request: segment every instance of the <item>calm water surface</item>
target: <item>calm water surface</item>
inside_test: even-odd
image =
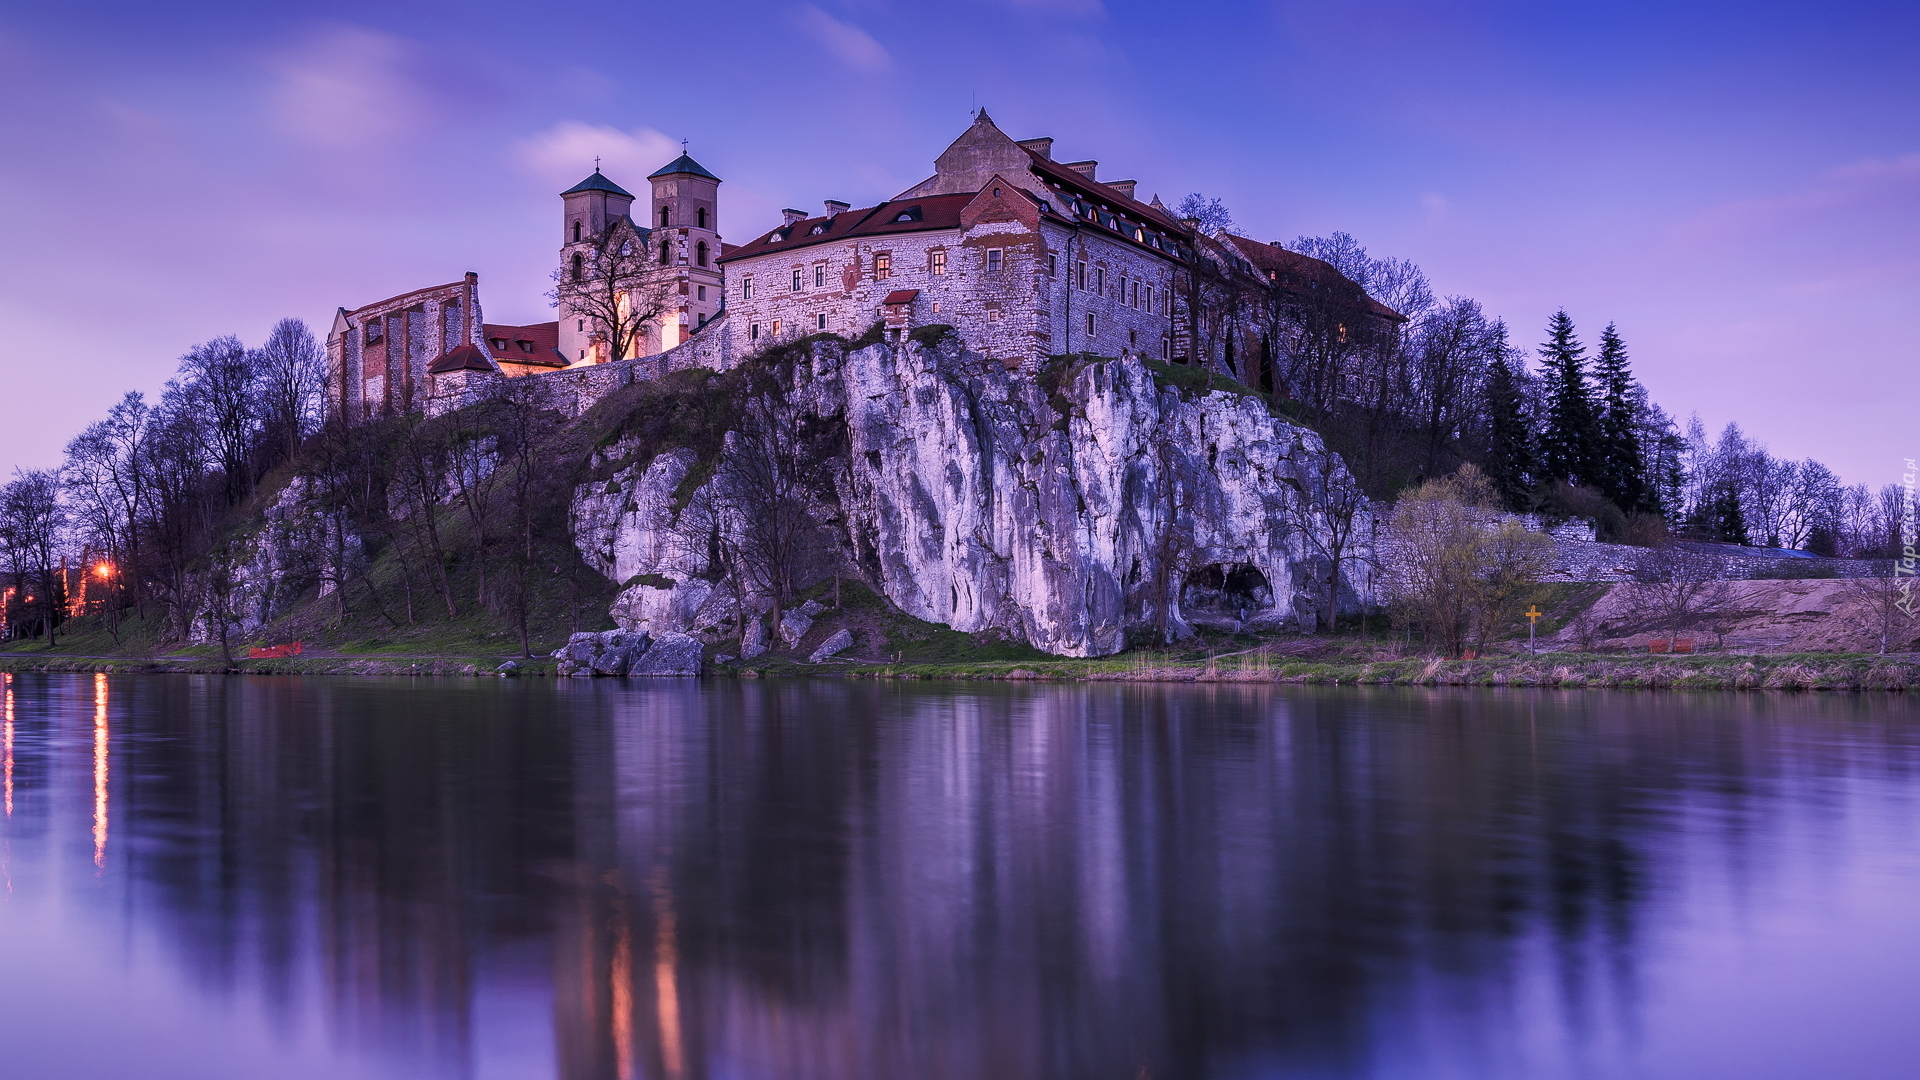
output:
[[[0,1076],[12,1078],[775,1078],[1633,1078],[1913,1077],[1920,1065],[1920,705],[1901,697],[1316,690],[1307,688],[599,682],[12,676],[5,691],[5,819],[0,831]]]

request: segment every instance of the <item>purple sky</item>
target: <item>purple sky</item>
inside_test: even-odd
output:
[[[256,343],[277,317],[299,315],[323,334],[334,310],[478,271],[490,322],[549,320],[543,294],[559,240],[557,192],[589,173],[595,154],[630,189],[689,138],[694,156],[723,178],[721,228],[736,243],[778,223],[778,208],[882,199],[921,179],[977,101],[1015,138],[1053,135],[1058,158],[1099,158],[1103,177],[1140,179],[1142,195],[1203,191],[1225,199],[1244,232],[1264,240],[1346,229],[1375,252],[1418,261],[1440,293],[1476,296],[1531,345],[1555,307],[1566,306],[1589,343],[1616,320],[1654,397],[1680,418],[1696,409],[1713,429],[1733,419],[1780,455],[1821,457],[1849,480],[1885,484],[1920,447],[1920,370],[1907,321],[1920,287],[1920,7],[1889,4],[1308,4],[1156,4],[1031,0],[978,4],[736,2],[728,5],[286,4],[106,3],[0,10],[0,470],[56,464],[63,443],[127,389],[156,390],[191,343],[229,332]]]

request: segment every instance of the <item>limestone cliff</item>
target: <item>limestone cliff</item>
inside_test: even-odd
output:
[[[1329,570],[1323,547],[1328,488],[1351,490],[1345,469],[1312,432],[1277,418],[1253,395],[1162,387],[1140,360],[1057,361],[1039,375],[969,352],[951,336],[851,349],[829,339],[788,348],[759,392],[778,422],[808,440],[807,496],[822,527],[819,555],[810,572],[855,574],[911,616],[970,632],[997,630],[1057,655],[1110,655],[1161,627],[1182,636],[1195,624],[1310,629],[1325,600]],[[609,480],[580,485],[571,506],[575,541],[588,563],[625,587],[613,610],[623,628],[659,634],[710,628],[733,616],[741,592],[750,611],[765,610],[764,599],[726,578],[714,543],[700,543],[685,518],[727,475],[691,449],[669,449],[640,460],[620,460],[627,448],[617,441],[600,452],[619,466]],[[1362,561],[1342,566],[1343,595],[1366,580]],[[740,450],[730,434],[722,457]]]

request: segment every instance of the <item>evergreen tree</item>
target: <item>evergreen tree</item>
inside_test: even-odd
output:
[[[1532,481],[1535,468],[1534,436],[1525,407],[1523,389],[1510,357],[1502,355],[1495,358],[1489,371],[1485,390],[1488,428],[1488,445],[1485,471],[1501,501],[1509,509],[1520,513],[1529,509],[1532,501]]]
[[[1598,487],[1601,478],[1599,410],[1587,378],[1584,346],[1576,338],[1572,320],[1563,308],[1549,320],[1549,339],[1539,349],[1543,362],[1542,376],[1547,413],[1541,440],[1541,482],[1564,481]]]
[[[1645,460],[1638,429],[1640,407],[1624,344],[1615,325],[1610,323],[1603,332],[1594,375],[1601,394],[1599,418],[1599,458],[1600,472],[1597,483],[1602,493],[1624,511],[1651,510]]]

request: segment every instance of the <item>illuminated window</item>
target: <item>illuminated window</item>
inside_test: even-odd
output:
[[[776,337],[781,333],[781,320],[772,320],[771,329],[772,335]]]
[[[946,252],[942,250],[935,250],[929,253],[929,271],[935,275],[944,275],[946,267]]]
[[[876,280],[885,280],[891,277],[891,252],[881,252],[874,255],[874,276]]]

